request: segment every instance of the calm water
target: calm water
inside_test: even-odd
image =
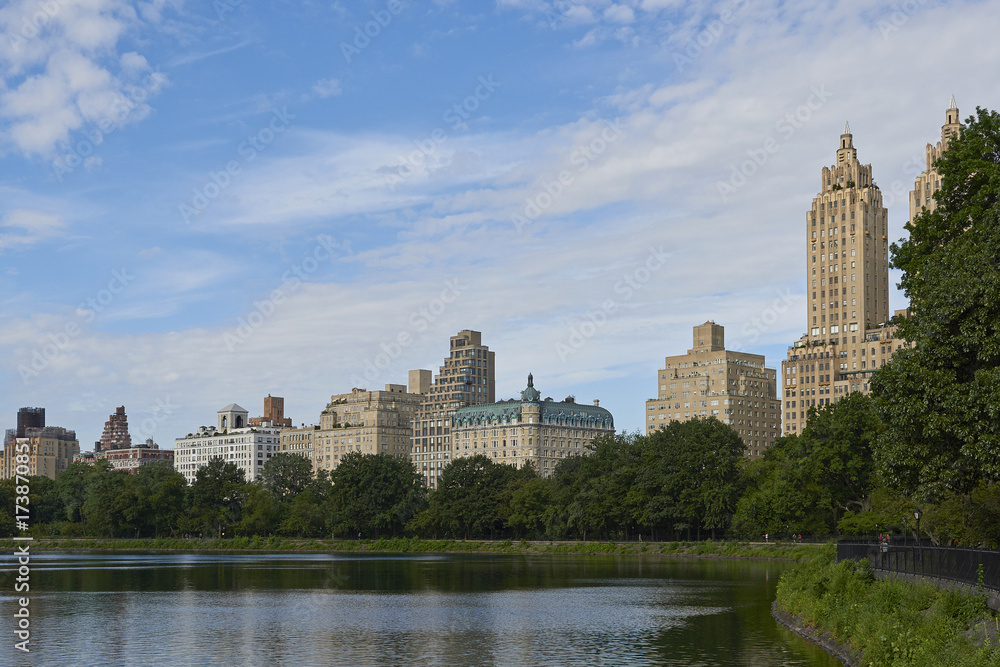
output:
[[[8,558],[3,562],[0,664],[7,665],[504,665],[840,665],[833,658],[780,627],[768,614],[778,575],[789,565],[762,562],[553,556],[186,554],[60,552],[32,555],[32,653],[26,659],[12,648],[13,587]]]

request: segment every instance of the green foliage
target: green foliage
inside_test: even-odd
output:
[[[762,458],[748,463],[744,468],[745,492],[739,501],[733,527],[737,534],[759,538],[765,534],[778,535],[789,534],[828,535],[836,532],[841,516],[850,511],[853,516],[868,509],[875,480],[873,474],[873,446],[881,428],[871,398],[853,392],[828,407],[810,409],[808,424],[801,434],[779,438]]]
[[[1000,297],[1000,114],[978,109],[958,139],[954,139],[936,166],[942,175],[942,188],[935,196],[939,205],[934,212],[923,212],[906,226],[910,237],[892,246],[892,266],[904,272],[900,284],[910,301],[910,316],[899,321],[897,332],[916,347],[901,350],[872,378],[872,389],[885,428],[876,451],[877,466],[887,486],[924,500],[935,500],[951,492],[969,493],[978,483],[1000,481],[1000,436],[994,427],[1000,401]]]
[[[456,537],[467,537],[493,536],[508,525],[511,499],[519,487],[538,476],[532,466],[519,469],[506,464],[498,464],[483,455],[452,460],[442,471],[436,491],[430,495],[427,513],[417,524],[428,528],[439,529]]]
[[[234,526],[235,534],[246,536],[256,536],[267,535],[273,532],[279,515],[279,505],[271,491],[258,484],[250,484],[247,489],[243,498],[242,512],[239,522]]]
[[[391,455],[352,452],[343,457],[339,465],[331,474],[332,487],[329,504],[330,513],[326,523],[327,530],[335,534],[372,536],[378,537],[384,533],[397,534],[426,504],[426,491],[419,476],[409,460]]]
[[[544,512],[537,506],[544,494],[540,485],[524,490],[518,497],[519,503],[528,501],[525,494],[532,491],[536,501],[531,515],[516,514],[517,528],[530,528],[538,532],[540,515],[544,517],[545,533],[553,537],[612,537],[629,539],[643,533],[647,539],[708,530],[713,532],[727,528],[741,491],[740,467],[742,463],[744,446],[737,433],[714,418],[675,422],[649,435],[624,433],[597,439],[590,446],[590,455],[562,460],[545,486],[550,505]]]
[[[1000,649],[984,642],[976,643],[970,638],[984,625],[997,623],[995,614],[988,610],[982,597],[966,593],[942,590],[929,585],[875,580],[867,570],[867,561],[834,563],[832,548],[824,557],[804,562],[782,575],[777,588],[777,604],[780,609],[800,617],[806,624],[829,631],[840,641],[848,641],[854,652],[863,654],[863,664],[876,666],[903,665],[954,665],[958,667],[1000,664]]]
[[[313,473],[311,460],[300,455],[285,452],[276,454],[263,465],[258,480],[259,484],[269,491],[279,503],[292,499],[307,488],[313,479]]]
[[[189,489],[188,497],[191,531],[197,530],[222,537],[226,527],[230,527],[230,537],[240,520],[243,501],[246,491],[246,485],[243,472],[235,463],[223,461],[220,457],[213,457],[202,467],[197,470],[195,481]]]

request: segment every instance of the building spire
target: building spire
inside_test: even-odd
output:
[[[847,135],[851,134],[850,126],[848,121],[845,121],[845,126],[843,134]]]
[[[957,105],[956,100],[954,95],[952,94],[951,96],[949,109],[958,109]]]

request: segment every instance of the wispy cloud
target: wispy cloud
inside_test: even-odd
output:
[[[210,51],[204,52],[193,52],[170,61],[169,67],[179,67],[208,59],[220,55],[228,53],[244,48],[252,43],[252,40],[247,39],[235,44]]]
[[[65,221],[61,215],[41,211],[21,209],[17,209],[6,212],[0,220],[0,229],[10,229],[15,231],[0,235],[0,249],[28,246],[61,234],[65,227]]]

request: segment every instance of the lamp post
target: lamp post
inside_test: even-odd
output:
[[[916,508],[913,513],[916,521],[916,527],[917,547],[919,552],[921,546],[920,537],[920,531],[919,529],[920,519],[922,515],[922,511],[918,508]],[[921,562],[922,564],[922,557]]]

